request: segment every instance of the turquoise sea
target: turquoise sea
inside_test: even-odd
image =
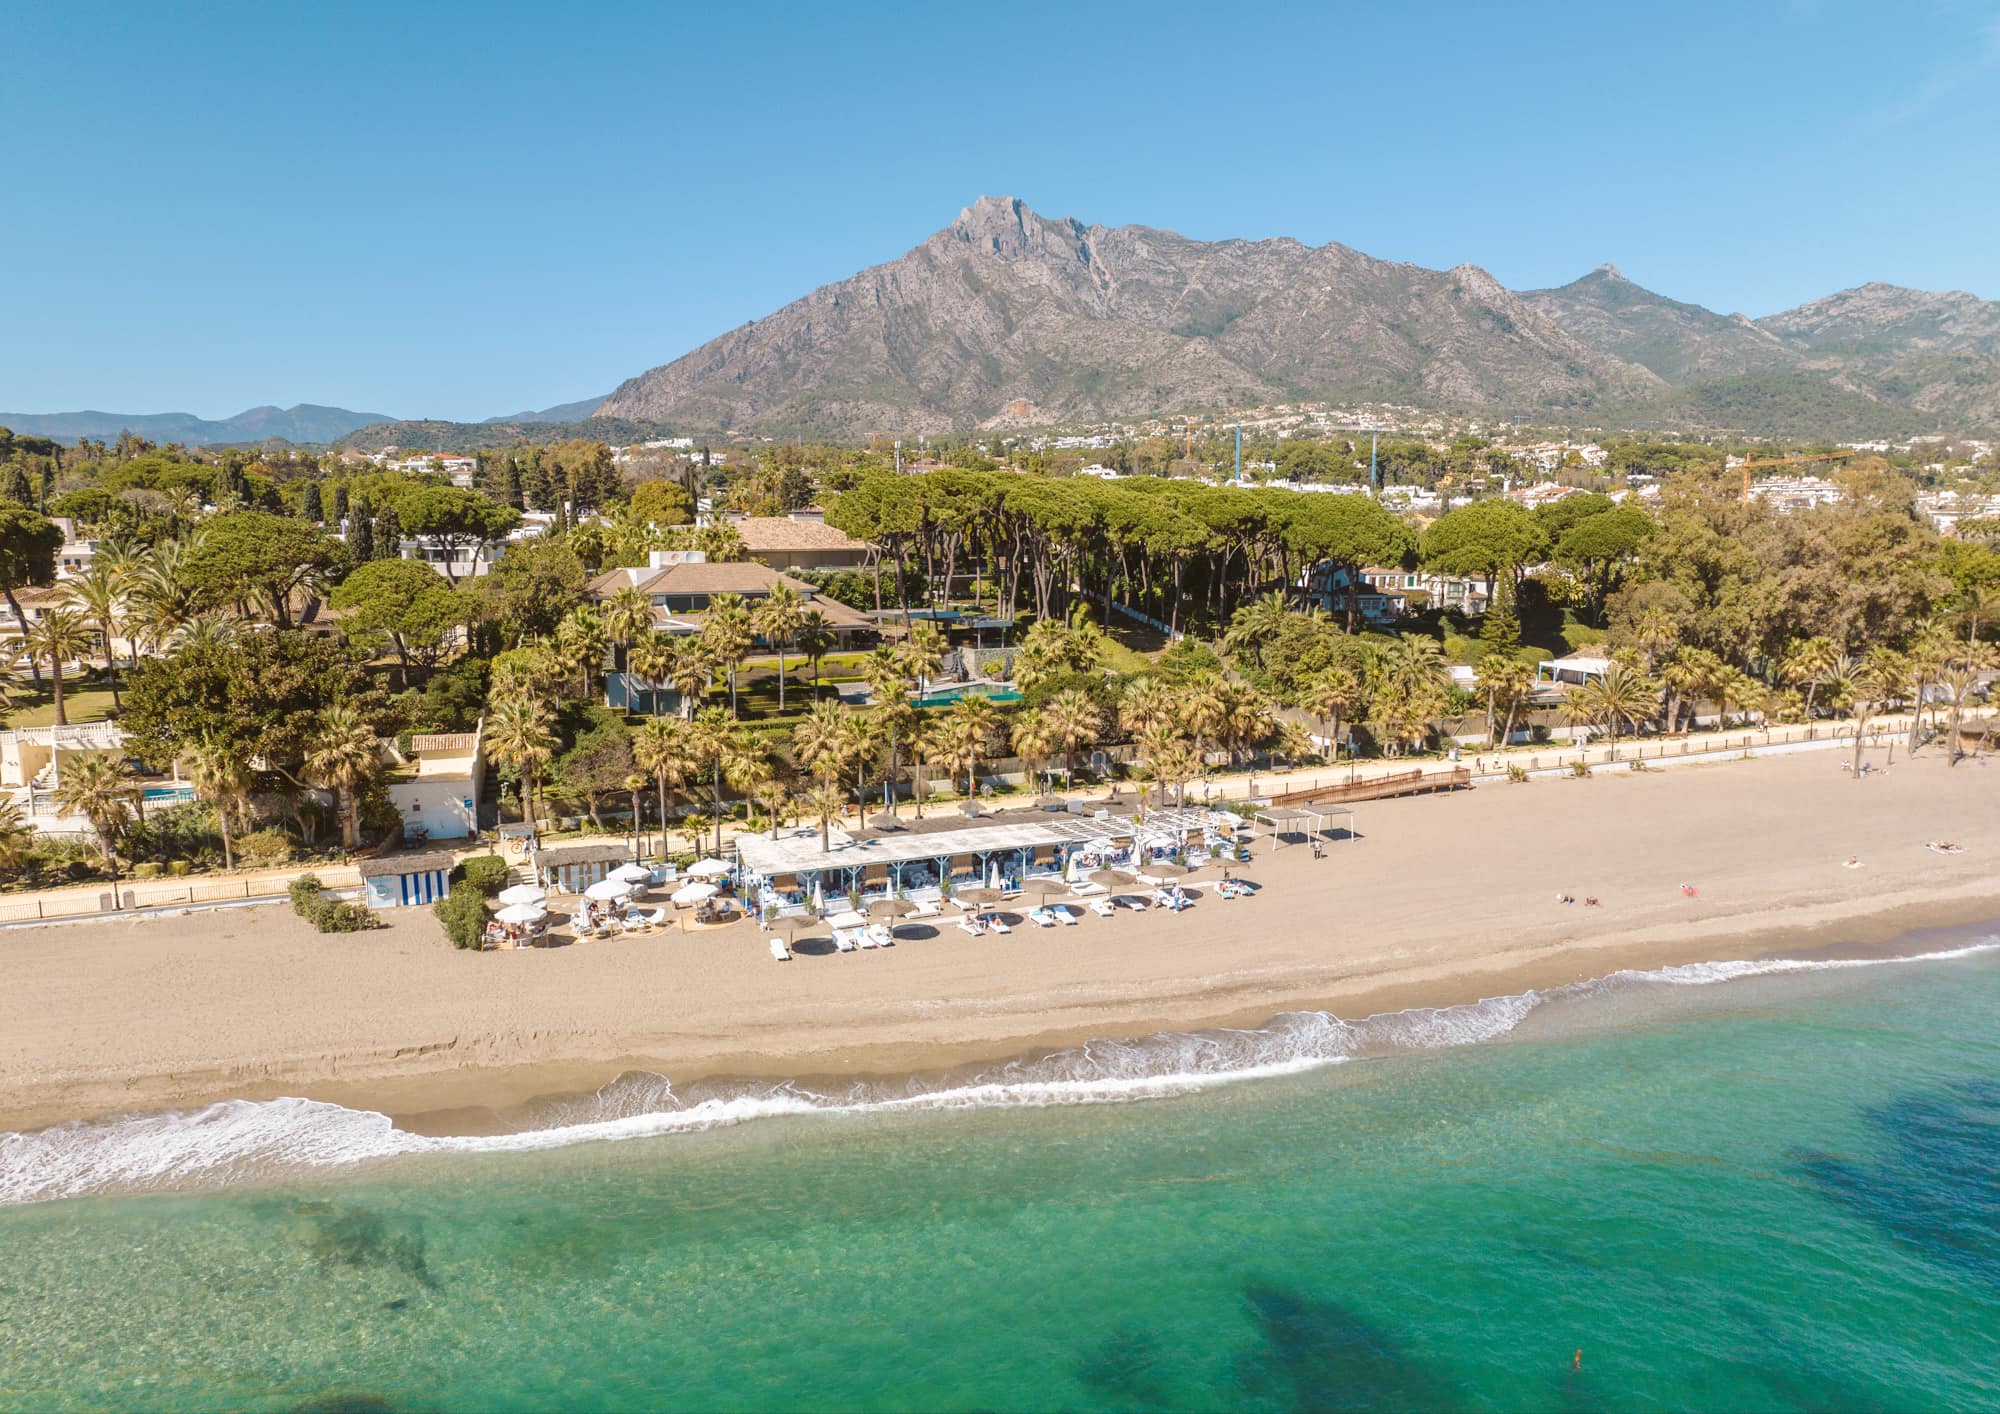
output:
[[[629,1079],[534,1136],[427,1142],[350,1111],[289,1101],[0,1138],[0,1191],[20,1201],[0,1209],[0,1408],[17,1409],[1963,1409],[2000,1403],[2000,957],[1974,933],[1904,940],[1924,961],[1828,954],[1780,969],[1716,964],[1360,1024],[1291,1016],[1266,1029],[1108,1045],[963,1076],[831,1096],[797,1087],[674,1097],[659,1080]]]

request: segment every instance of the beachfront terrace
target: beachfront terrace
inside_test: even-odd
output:
[[[868,831],[831,830],[823,848],[820,829],[811,825],[736,838],[739,889],[762,911],[776,910],[780,915],[820,909],[833,899],[903,897],[934,900],[949,888],[984,887],[1013,891],[1030,879],[1072,880],[1079,870],[1138,866],[1179,856],[1193,860],[1226,852],[1233,859],[1245,835],[1245,824],[1235,815],[1204,809],[1148,809],[1141,815],[1128,805],[1081,814],[1031,810],[993,816],[931,817],[921,821],[891,821]]]

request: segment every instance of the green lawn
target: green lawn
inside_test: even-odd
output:
[[[45,672],[43,687],[38,691],[25,679],[10,684],[3,721],[6,727],[35,727],[53,725],[55,720],[52,690]],[[110,690],[93,681],[77,682],[66,679],[64,695],[65,716],[70,724],[103,720],[110,716],[113,698]]]

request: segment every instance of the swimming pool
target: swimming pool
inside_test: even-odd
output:
[[[187,803],[196,799],[193,786],[185,784],[176,785],[148,785],[143,788],[143,798],[147,805]]]
[[[1021,701],[1022,694],[1010,685],[987,683],[972,683],[953,687],[936,689],[917,695],[912,699],[913,705],[920,707],[949,706],[969,696],[984,697],[996,703],[1009,703]]]

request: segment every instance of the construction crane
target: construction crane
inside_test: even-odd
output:
[[[1739,468],[1743,473],[1743,500],[1747,503],[1751,495],[1753,470],[1773,468],[1783,466],[1796,466],[1825,461],[1838,461],[1854,457],[1855,451],[1838,451],[1837,452],[1811,453],[1756,459],[1747,459],[1741,463]]]

